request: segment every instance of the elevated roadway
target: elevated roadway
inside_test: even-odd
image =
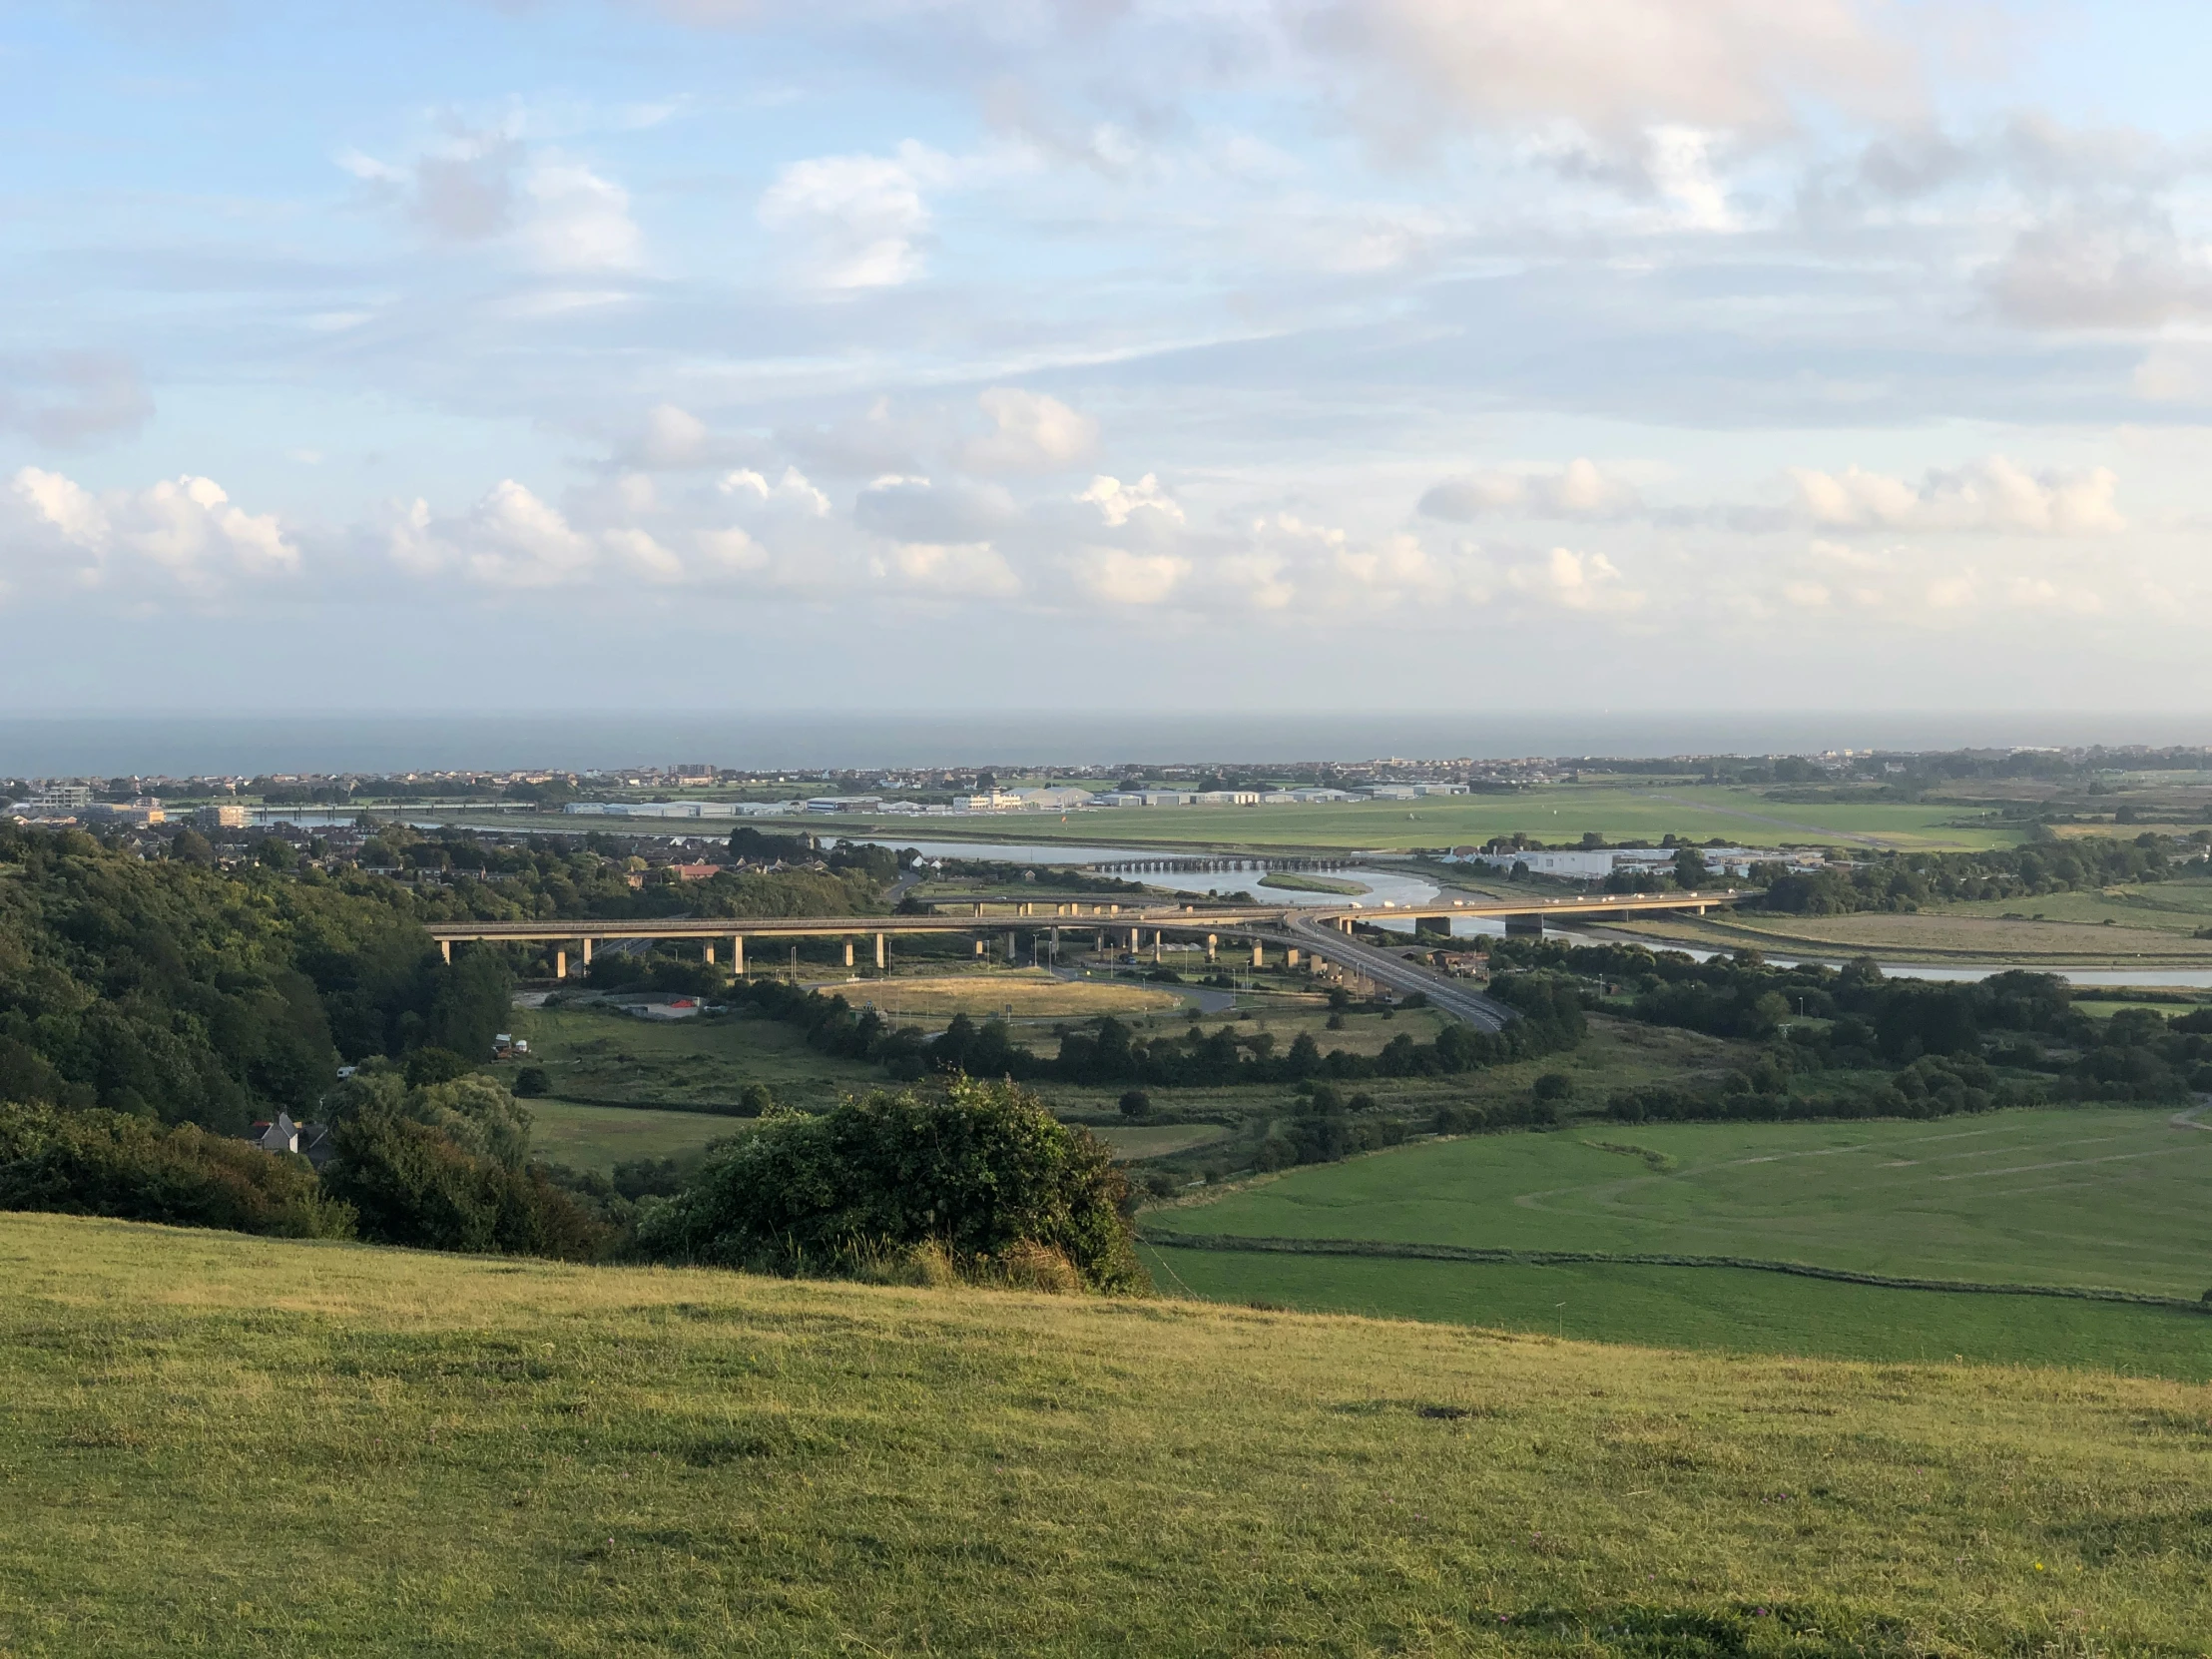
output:
[[[856,941],[872,938],[874,966],[888,966],[888,938],[903,935],[974,935],[989,932],[1092,931],[1104,938],[1126,936],[1126,949],[1140,951],[1146,935],[1206,935],[1211,959],[1220,937],[1269,940],[1347,960],[1357,948],[1363,972],[1394,987],[1408,973],[1443,1006],[1435,986],[1455,983],[1386,953],[1358,946],[1349,936],[1359,923],[1473,918],[1503,921],[1508,931],[1538,930],[1546,922],[1618,920],[1644,914],[1703,913],[1749,894],[1719,890],[1495,900],[1444,900],[1418,905],[1342,903],[1261,905],[1186,902],[1137,906],[1083,901],[976,902],[908,915],[701,917],[440,922],[426,928],[450,962],[453,944],[473,941],[555,943],[557,976],[566,977],[568,944],[579,945],[586,965],[599,941],[622,939],[697,939],[709,963],[727,942],[732,969],[744,972],[748,940],[842,937],[848,966],[854,965]],[[1470,1012],[1464,1017],[1496,1029]],[[1502,1005],[1479,1000],[1502,1015]]]

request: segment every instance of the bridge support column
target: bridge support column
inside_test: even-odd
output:
[[[448,939],[440,939],[440,947],[443,960],[446,965],[450,965],[452,958],[452,941]]]
[[[567,952],[565,948],[555,950],[555,978],[558,980],[567,978]]]
[[[885,934],[879,932],[874,936],[875,966],[879,971],[887,969],[887,943]]]
[[[1210,962],[1218,961],[1218,935],[1209,933],[1206,937],[1206,959]]]
[[[843,940],[844,964],[848,970],[854,965],[854,951],[852,938],[848,936]]]
[[[1016,935],[1010,931],[1005,936],[1004,940],[1006,964],[1010,967],[1014,965],[1017,945]]]
[[[986,940],[979,938],[974,941],[974,954],[979,958],[985,956],[987,948]]]
[[[1300,962],[1301,954],[1299,948],[1293,947],[1286,951],[1286,968],[1296,969]]]
[[[1156,930],[1153,937],[1152,954],[1153,961],[1156,965],[1162,960],[1162,935]]]
[[[1252,960],[1251,965],[1255,968],[1261,968],[1265,966],[1265,954],[1264,945],[1256,942],[1252,947]]]
[[[740,977],[746,976],[745,940],[743,934],[734,934],[732,938],[732,965],[734,973]]]
[[[711,939],[703,942],[703,962],[710,966],[714,965],[716,958],[715,944]]]
[[[588,968],[592,962],[593,940],[587,936],[581,940],[581,956],[582,964]]]

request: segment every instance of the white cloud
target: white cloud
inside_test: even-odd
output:
[[[738,469],[725,474],[717,483],[718,492],[744,502],[789,509],[811,517],[827,517],[831,511],[830,499],[796,468],[788,467],[774,484],[761,473],[751,469]]]
[[[1004,488],[954,479],[939,484],[926,477],[890,476],[878,479],[861,491],[855,503],[854,520],[862,528],[896,541],[947,544],[986,541],[1018,520],[1021,512]]]
[[[1644,594],[1624,588],[1620,571],[1601,553],[1582,554],[1557,546],[1542,560],[1509,568],[1504,579],[1512,590],[1538,602],[1573,610],[1597,612],[1631,611],[1642,605]]]
[[[1690,229],[1721,231],[1736,229],[1737,221],[1713,166],[1714,135],[1688,126],[1669,124],[1652,128],[1646,135],[1646,166],[1655,189],[1676,208],[1678,223]]]
[[[561,513],[510,478],[493,487],[468,513],[456,519],[434,520],[425,501],[416,500],[390,531],[389,553],[404,568],[421,575],[453,572],[480,584],[497,587],[541,587],[579,581],[590,575],[600,559],[594,539],[576,530]]]
[[[101,584],[127,582],[154,569],[183,585],[201,588],[225,577],[286,575],[299,569],[300,552],[273,514],[251,515],[232,503],[226,491],[211,478],[187,475],[139,489],[116,489],[96,496],[62,474],[25,466],[12,478],[10,494],[18,521],[55,551],[74,558],[80,580]]]
[[[2115,506],[2116,475],[2104,467],[2073,471],[2023,469],[2000,455],[1954,469],[1930,471],[1920,484],[1854,467],[1838,474],[1800,468],[1789,469],[1802,508],[1816,523],[1830,527],[2026,533],[2045,535],[2096,535],[2123,532],[2127,523]]]
[[[1557,471],[1490,470],[1468,474],[1439,483],[1422,496],[1417,510],[1426,516],[1452,522],[1466,522],[1489,515],[1569,519],[1603,519],[1624,516],[1639,507],[1639,495],[1632,485],[1611,475],[1587,458],[1577,458]]]
[[[521,229],[521,238],[538,268],[557,272],[635,269],[641,262],[641,233],[631,217],[628,193],[581,164],[549,158],[532,167],[523,187],[532,209]]]
[[[1089,455],[1098,437],[1098,423],[1055,398],[1014,387],[994,387],[980,393],[977,402],[995,427],[989,435],[969,440],[960,452],[968,469],[985,472],[1059,471]]]
[[[1073,499],[1095,506],[1106,525],[1118,527],[1127,523],[1139,511],[1154,513],[1178,526],[1185,524],[1185,515],[1181,506],[1160,487],[1156,474],[1148,472],[1131,485],[1107,475],[1095,476],[1087,489]]]
[[[458,244],[510,241],[536,269],[552,273],[632,270],[640,264],[641,236],[631,216],[628,192],[583,163],[550,150],[530,150],[519,141],[520,122],[511,119],[497,129],[455,129],[405,166],[391,165],[350,149],[337,155],[336,164],[365,185],[371,198],[393,207],[435,242]]]
[[[855,155],[816,158],[791,164],[761,198],[756,212],[763,227],[791,238],[797,247],[796,268],[803,280],[828,289],[846,290],[899,285],[919,276],[923,268],[922,246],[931,222],[922,189],[945,181],[953,170],[949,158],[909,140],[893,157]]]
[[[1920,92],[1909,56],[1872,27],[1871,8],[1845,0],[1579,0],[1571,6],[1430,0],[1342,0],[1314,14],[1308,38],[1335,62],[1354,62],[1370,72],[1358,108],[1371,124],[1401,137],[1439,108],[1465,122],[1492,127],[1529,127],[1564,118],[1598,137],[1621,142],[1666,124],[1770,133],[1795,127],[1797,105],[1808,98],[1860,112],[1893,114],[1915,107]]]
[[[938,544],[911,542],[892,546],[878,567],[900,586],[946,597],[1007,598],[1021,591],[1022,584],[1001,554],[988,543]]]
[[[1117,548],[1095,547],[1082,549],[1070,562],[1077,584],[1088,596],[1108,604],[1137,607],[1157,605],[1170,598],[1191,569],[1189,560],[1166,554],[1140,554]]]

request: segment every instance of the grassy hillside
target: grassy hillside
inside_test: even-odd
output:
[[[1209,1204],[1152,1213],[1152,1221],[1172,1231],[1266,1237],[1358,1239],[1520,1249],[1682,1254],[1780,1260],[1901,1277],[2105,1287],[2195,1298],[2212,1282],[2212,1230],[2202,1200],[2212,1169],[2212,1135],[2159,1108],[2036,1109],[1931,1121],[1732,1125],[1579,1124],[1559,1133],[1485,1136],[1410,1146],[1344,1163],[1306,1168]]]
[[[773,1282],[705,1272],[599,1270],[274,1242],[46,1217],[5,1216],[0,1241],[12,1294],[0,1302],[1,1651],[26,1654],[666,1652],[850,1653],[2197,1654],[2212,1610],[2202,1559],[2203,1460],[2212,1429],[2201,1387],[2078,1374],[1694,1358],[1453,1329],[1196,1307]]]

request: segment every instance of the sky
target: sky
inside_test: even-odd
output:
[[[0,699],[13,713],[585,710],[1114,711],[2013,709],[2211,711],[2212,146],[2200,95],[2212,7],[2140,0],[81,0],[0,10]]]

